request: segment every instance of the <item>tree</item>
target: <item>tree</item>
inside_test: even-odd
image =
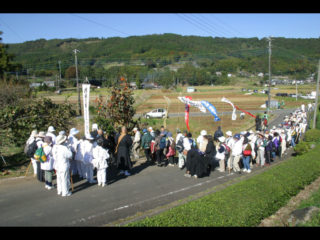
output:
[[[65,78],[68,79],[72,79],[76,78],[76,70],[75,66],[70,66],[70,67],[66,69],[65,74]]]
[[[3,79],[5,71],[11,71],[14,67],[12,63],[13,57],[13,55],[12,54],[8,54],[7,51],[8,46],[2,43],[2,39],[0,36],[0,78]],[[4,32],[0,31],[0,35],[4,34],[2,33]]]
[[[111,90],[111,95],[109,99],[105,108],[104,108],[115,128],[122,126],[126,126],[130,132],[134,127],[138,125],[140,120],[136,121],[133,120],[133,115],[134,117],[136,111],[133,105],[135,101],[134,99],[132,90],[129,88],[129,84],[125,78],[121,77],[120,80],[120,84],[114,85]]]

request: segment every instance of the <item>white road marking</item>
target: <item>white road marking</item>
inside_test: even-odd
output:
[[[138,202],[123,206],[116,208],[110,211],[105,211],[95,215],[92,215],[86,218],[87,219],[83,218],[73,221],[72,220],[72,224],[74,224],[87,221],[86,220],[86,219],[89,220],[99,216],[103,216],[103,215],[124,209],[132,207],[136,205],[140,205],[146,202],[155,200],[161,198],[178,193],[179,192],[185,191],[195,187],[201,186],[205,184],[213,182],[215,180],[220,179],[226,177],[224,176],[219,176],[219,177],[202,182],[186,187],[173,191],[160,195]],[[233,175],[233,173],[229,174],[228,175],[228,176]]]

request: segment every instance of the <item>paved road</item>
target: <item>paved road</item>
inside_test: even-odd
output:
[[[17,179],[3,180],[0,181],[0,209],[1,215],[0,222],[0,226],[101,226],[129,216],[155,208],[206,190],[240,176],[236,174],[221,173],[217,171],[213,171],[209,177],[199,179],[187,178],[183,176],[185,170],[181,170],[176,167],[171,167],[161,168],[145,164],[141,164],[133,169],[133,175],[128,177],[114,175],[114,171],[109,174],[108,181],[108,185],[104,188],[89,184],[84,181],[75,181],[75,187],[73,195],[67,198],[63,198],[56,194],[56,189],[49,191],[44,188],[44,184],[31,177]],[[289,110],[283,110],[278,112],[280,117],[271,124],[277,125],[283,119],[284,115],[288,114]],[[253,172],[262,170],[258,170],[253,169]]]

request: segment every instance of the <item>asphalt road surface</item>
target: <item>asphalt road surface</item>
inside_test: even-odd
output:
[[[231,173],[221,173],[215,170],[211,172],[210,176],[198,179],[184,177],[185,169],[181,170],[177,167],[158,167],[143,163],[133,168],[132,175],[127,177],[117,175],[115,171],[108,171],[108,185],[103,188],[96,185],[98,184],[89,184],[84,180],[78,181],[74,178],[74,191],[71,196],[65,198],[57,195],[56,188],[52,190],[48,190],[44,188],[44,184],[31,177],[0,180],[0,226],[102,226],[123,218],[158,207],[203,191],[222,184],[232,179],[238,178],[242,175]],[[285,115],[293,111],[292,110],[282,110],[274,111],[280,116],[272,122],[270,126],[279,124]],[[251,173],[258,172],[262,169],[256,166]]]

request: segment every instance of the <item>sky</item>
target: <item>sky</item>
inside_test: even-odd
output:
[[[20,43],[35,40],[42,38],[47,39],[83,38],[96,37],[100,38],[137,36],[153,34],[173,33],[186,36],[187,35],[219,37],[243,37],[245,38],[256,37],[260,39],[269,36],[275,37],[296,38],[320,38],[320,14],[246,14],[242,13],[232,14],[206,14],[202,13],[190,14],[179,13],[153,14],[140,14],[136,13],[130,14],[111,13],[107,14],[82,14],[73,13],[53,14],[42,14],[38,13],[34,14],[8,14],[0,13],[0,30],[4,33],[1,35],[3,43]]]

